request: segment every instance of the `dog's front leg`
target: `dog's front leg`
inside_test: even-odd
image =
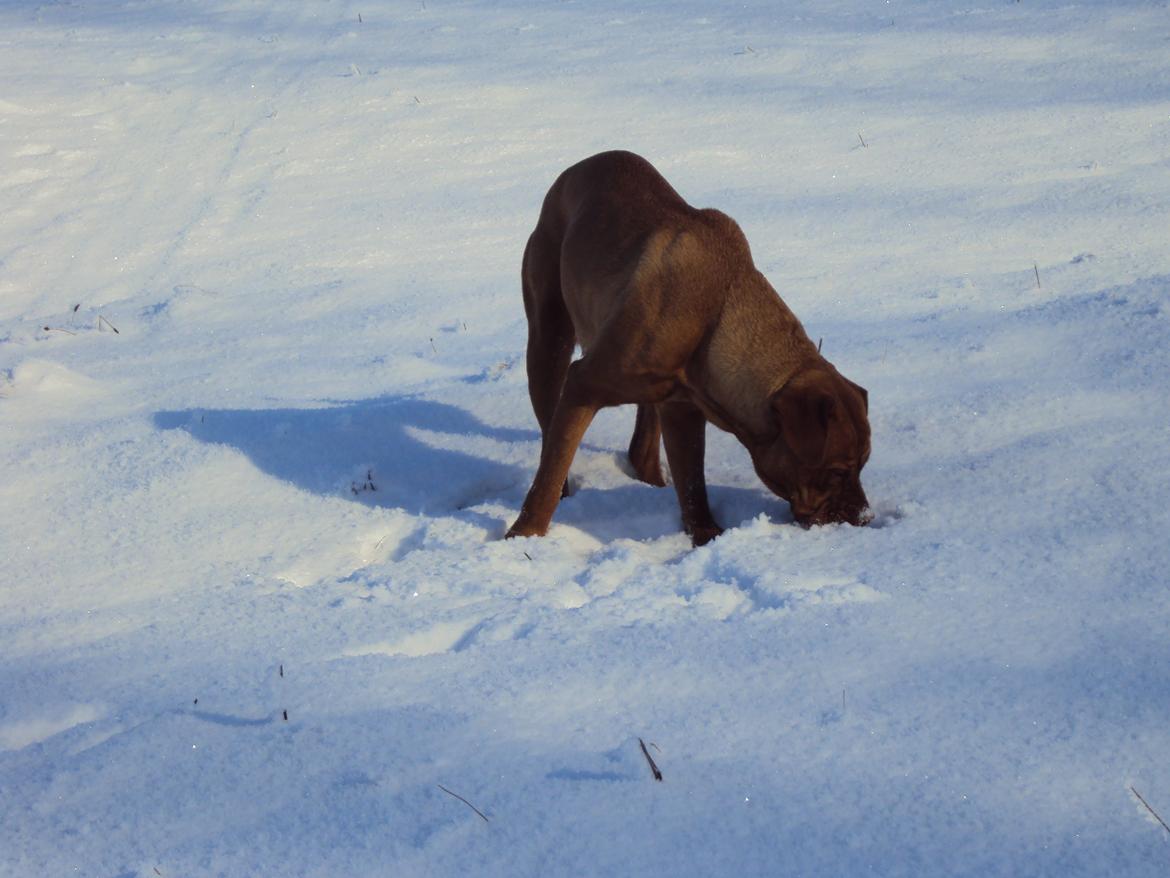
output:
[[[506,534],[506,538],[521,536],[542,536],[546,534],[569,472],[573,458],[586,430],[602,403],[601,399],[591,391],[585,361],[581,360],[572,364],[543,443],[541,458],[534,481],[526,497],[518,517]]]
[[[696,406],[686,402],[670,402],[657,405],[668,462],[679,502],[684,529],[692,539],[693,547],[701,546],[723,533],[723,529],[715,522],[709,507],[704,472],[706,418]]]

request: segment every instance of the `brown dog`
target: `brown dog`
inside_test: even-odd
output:
[[[642,157],[621,151],[598,154],[565,170],[550,188],[523,257],[522,282],[529,333],[527,356],[530,398],[542,432],[542,453],[535,479],[508,537],[546,534],[577,448],[598,408],[628,403],[639,405],[629,455],[639,480],[664,486],[658,448],[662,436],[686,531],[698,547],[722,533],[709,508],[703,470],[706,421],[734,434],[748,449],[758,475],[771,490],[789,502],[796,520],[805,525],[835,522],[864,523],[867,501],[858,476],[870,453],[866,390],[842,377],[819,353],[794,315],[754,265],[746,239],[736,222],[717,210],[692,208]],[[584,356],[570,364],[575,342],[580,342]]]

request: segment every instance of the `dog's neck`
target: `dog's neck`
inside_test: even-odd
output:
[[[745,443],[764,441],[777,430],[771,412],[771,399],[797,372],[814,365],[822,359],[796,316],[789,310],[763,275],[753,269],[728,290],[721,316],[695,363],[703,378],[702,382],[691,382],[699,403],[713,422],[735,434]]]

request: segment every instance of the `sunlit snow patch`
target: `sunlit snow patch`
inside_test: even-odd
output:
[[[79,704],[60,708],[0,725],[0,750],[18,750],[44,741],[55,735],[82,724],[97,720],[101,713],[95,705]]]
[[[401,655],[413,657],[443,653],[452,649],[474,627],[474,623],[467,620],[439,623],[430,627],[413,633],[396,641],[387,641],[353,647],[342,652],[343,657],[354,657],[372,655]]]

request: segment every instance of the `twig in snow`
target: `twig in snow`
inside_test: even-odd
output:
[[[1040,277],[1038,271],[1038,265],[1034,262],[1034,271],[1038,290],[1041,288],[1041,284]]]
[[[860,132],[858,132],[859,141],[862,148],[868,148],[868,146]]]
[[[822,337],[818,339],[818,346],[817,344],[818,355],[821,351],[823,341],[823,337]]]
[[[71,335],[77,335],[77,333],[67,329],[45,325],[43,328],[44,331],[49,332],[53,331],[62,332]]]
[[[744,49],[735,53],[735,55],[755,54],[754,49],[749,45],[745,45]]]
[[[283,716],[283,719],[286,723],[288,720],[288,714],[287,710],[283,710],[282,712]]]
[[[433,352],[437,354],[437,349],[434,342],[433,337],[429,339]]]
[[[531,556],[525,551],[523,553],[526,558],[530,561],[532,561],[533,560]]]
[[[284,677],[283,666],[283,664],[280,664],[279,671],[279,675],[282,679]]]
[[[102,315],[98,315],[99,329],[100,329],[103,322],[106,325],[117,334],[120,334],[119,330],[107,319]]]
[[[649,765],[655,780],[660,782],[664,779],[662,773],[651,756],[643,740],[639,738],[639,743],[642,751]]]
[[[462,796],[450,790],[441,784],[437,784],[438,788],[450,795],[460,800],[470,808],[486,822],[489,822],[489,818],[482,812]]]
[[[1146,801],[1138,791],[1132,786],[1130,786],[1130,790],[1138,799],[1141,803],[1155,818],[1168,833],[1170,833],[1170,826],[1162,818]]]
[[[359,24],[362,23],[362,16],[360,12],[358,14],[358,18]]]
[[[355,482],[351,482],[351,491],[356,497],[359,493],[366,492],[373,492],[378,490],[376,484],[373,482],[372,469],[368,469],[366,479],[364,483],[359,485]]]

